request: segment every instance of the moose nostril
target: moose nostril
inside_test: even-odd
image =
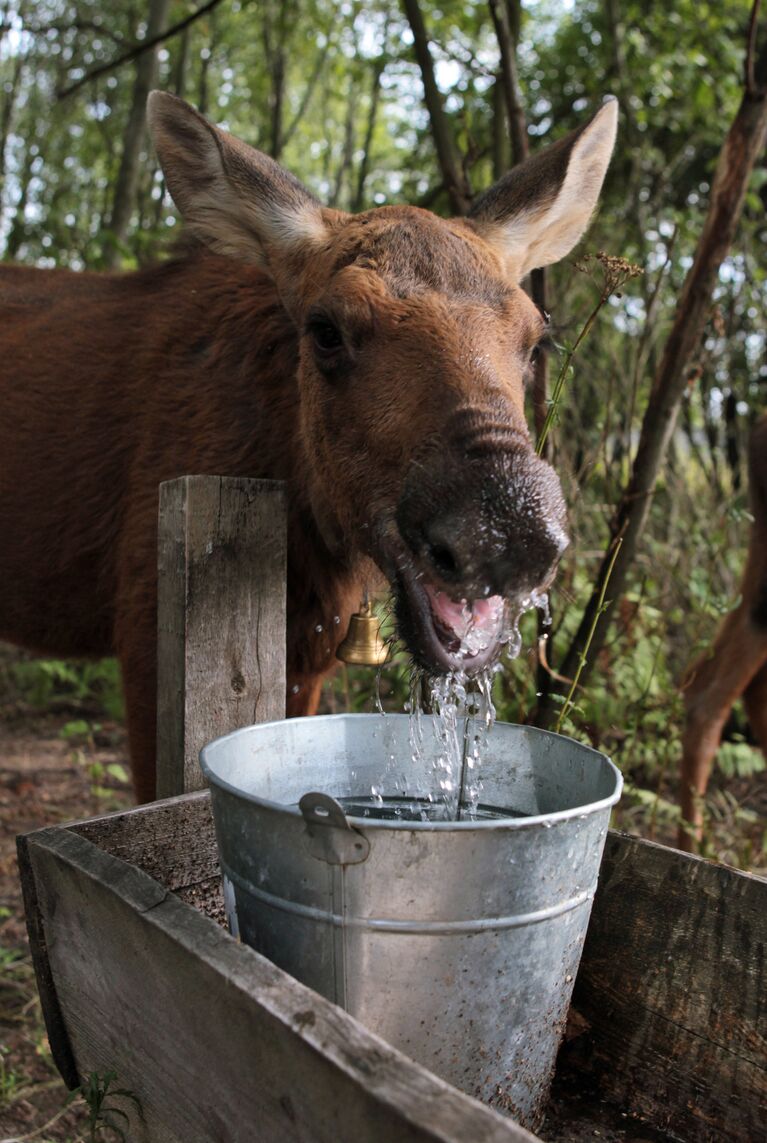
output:
[[[432,565],[439,575],[446,580],[456,580],[459,576],[459,566],[451,550],[443,544],[428,544],[427,549],[427,555]]]

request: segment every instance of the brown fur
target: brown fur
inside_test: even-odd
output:
[[[377,337],[359,356],[360,392],[351,418],[348,399],[330,398],[324,378],[302,403],[298,396],[296,334],[269,279],[256,268],[201,252],[186,259],[125,277],[0,267],[2,469],[0,474],[3,532],[0,567],[3,590],[1,636],[48,653],[68,656],[118,654],[124,674],[132,754],[154,754],[157,488],[160,482],[185,473],[262,477],[288,480],[291,501],[289,599],[288,690],[290,714],[310,713],[316,706],[320,677],[333,665],[335,649],[365,584],[378,576],[350,539],[369,523],[347,499],[349,486],[370,490],[367,513],[398,495],[403,457],[438,430],[446,404],[458,406],[463,380],[447,362],[471,358],[474,339],[491,346],[503,367],[487,384],[504,387],[523,429],[521,353],[514,353],[515,340],[527,348],[537,333],[538,313],[521,291],[509,291],[507,322],[485,309],[478,298],[448,298],[426,289],[416,304],[406,308],[373,271],[347,267],[339,273],[331,298],[359,328],[375,321]],[[320,534],[312,511],[307,453],[336,495],[323,514],[333,551]],[[382,361],[381,344],[396,332],[400,345],[397,364]],[[137,793],[143,800],[153,795],[153,774],[136,771]],[[424,388],[438,391],[441,399],[424,402]],[[407,384],[418,362],[421,385]],[[311,272],[320,281],[325,270],[319,262]]]
[[[749,488],[754,522],[752,526],[739,603],[725,618],[710,649],[688,671],[683,684],[685,707],[680,789],[682,823],[678,836],[679,847],[691,852],[702,837],[703,803],[724,726],[735,702],[742,696],[751,728],[762,750],[767,754],[767,416],[763,416],[753,430],[749,446]]]
[[[352,610],[380,572],[409,584],[411,599],[426,598],[417,583],[427,569],[431,584],[464,599],[532,587],[550,577],[565,539],[562,495],[552,470],[533,455],[524,416],[524,381],[544,320],[508,271],[509,253],[491,216],[446,222],[414,207],[388,207],[355,217],[324,209],[300,184],[269,159],[213,127],[180,100],[154,93],[149,116],[168,183],[193,232],[209,246],[137,274],[105,275],[0,267],[0,636],[56,655],[117,655],[122,668],[135,787],[140,800],[153,797],[155,735],[156,524],[159,483],[186,473],[285,479],[289,487],[288,713],[311,714]],[[521,257],[534,240],[538,265],[561,255],[562,218],[574,217],[568,242],[576,241],[596,200],[614,139],[616,107],[608,106],[545,166],[543,197],[555,215],[556,253],[547,253],[545,225],[520,223],[513,239]],[[317,322],[330,321],[343,332],[343,352],[328,363],[317,343]],[[424,603],[401,608],[412,649],[423,651]],[[577,193],[583,179],[590,198]]]
[[[313,633],[317,625],[342,633],[366,572],[363,563],[332,560],[317,532],[305,493],[298,439],[295,335],[269,281],[256,269],[204,254],[124,278],[0,267],[0,323],[4,332],[0,393],[3,462],[0,469],[3,539],[0,567],[3,588],[1,636],[47,653],[71,656],[117,653],[124,673],[132,755],[154,755],[155,629],[157,488],[161,481],[186,473],[263,476],[289,481],[291,498],[290,665],[289,694],[291,713],[306,713],[316,704],[316,677],[329,668],[336,647]],[[138,796],[153,797],[152,768],[144,780],[136,773]]]

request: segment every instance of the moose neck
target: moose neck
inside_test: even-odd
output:
[[[196,360],[188,379],[194,388],[189,401],[194,401],[201,391],[214,406],[210,448],[194,457],[195,470],[286,481],[289,500],[288,547],[288,615],[287,660],[293,686],[303,687],[301,677],[327,671],[335,664],[335,650],[347,631],[349,615],[357,608],[364,592],[380,584],[380,571],[340,535],[338,526],[324,500],[313,491],[306,447],[300,423],[299,358],[297,329],[286,311],[272,282],[257,269],[198,250],[185,260],[186,266],[178,292],[191,299],[184,352],[188,358],[192,328],[195,332],[190,351]],[[243,432],[243,425],[252,425],[251,433]]]

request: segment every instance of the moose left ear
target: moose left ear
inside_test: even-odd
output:
[[[475,201],[469,216],[479,234],[504,257],[510,277],[518,281],[532,269],[548,265],[566,256],[583,235],[598,200],[616,137],[618,102],[611,96],[588,123],[513,169]]]

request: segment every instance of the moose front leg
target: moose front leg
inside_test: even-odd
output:
[[[116,636],[117,656],[121,667],[133,786],[137,803],[145,803],[154,800],[156,796],[157,702],[157,676],[156,655],[150,652],[155,648],[155,631],[154,610],[148,622],[127,612],[118,620]]]
[[[751,616],[749,604],[745,599],[723,622],[712,649],[689,673],[684,695],[686,712],[682,741],[683,750],[680,789],[681,821],[678,834],[678,847],[691,852],[702,838],[703,802],[724,726],[736,700],[744,694],[753,729],[763,746],[767,741],[767,709],[757,700],[767,698],[767,674],[763,669],[767,660],[767,643],[764,632],[756,628]]]

